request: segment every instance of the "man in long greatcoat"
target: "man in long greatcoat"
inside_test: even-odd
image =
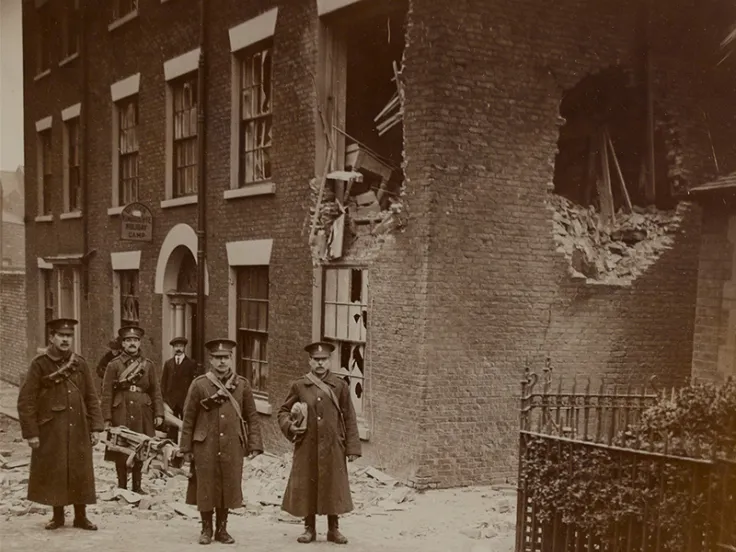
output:
[[[75,512],[73,526],[87,530],[97,530],[97,526],[86,517],[86,505],[96,503],[92,448],[98,442],[103,426],[98,397],[91,371],[84,358],[71,351],[77,321],[72,319],[56,319],[47,323],[50,332],[49,345],[45,352],[33,359],[19,391],[17,406],[22,435],[32,449],[27,498],[32,501],[53,507],[53,519],[44,527],[51,531],[64,525],[64,507],[73,503]]]
[[[308,543],[316,540],[315,515],[327,515],[328,523],[327,540],[339,544],[347,544],[347,539],[338,529],[338,516],[353,510],[346,460],[351,462],[361,456],[361,449],[356,418],[348,384],[330,371],[330,356],[334,349],[333,344],[326,342],[316,342],[304,347],[310,356],[310,372],[292,383],[288,396],[278,413],[278,421],[282,432],[294,445],[292,469],[283,500],[282,509],[295,516],[305,518],[305,532],[296,539],[301,543]],[[306,428],[292,417],[292,408],[298,403],[306,406]]]
[[[250,383],[234,372],[232,355],[237,343],[227,339],[215,339],[204,344],[209,354],[210,370],[204,375],[197,377],[191,385],[185,402],[180,451],[193,463],[194,475],[189,481],[186,502],[191,505],[196,505],[202,518],[202,530],[199,540],[199,544],[210,544],[213,537],[213,509],[216,514],[216,528],[213,539],[226,544],[234,543],[234,539],[227,533],[227,521],[229,509],[243,506],[242,483],[243,456],[252,458],[262,453],[263,449],[259,419]]]
[[[174,355],[164,363],[161,384],[164,403],[170,407],[174,416],[181,419],[183,415],[183,408],[187,393],[197,371],[197,364],[185,354],[185,349],[188,342],[187,337],[176,337],[169,342],[173,349]],[[170,426],[167,432],[167,438],[177,443],[179,431],[176,426]]]
[[[155,428],[163,424],[164,409],[158,372],[153,362],[141,355],[140,344],[145,330],[136,326],[126,326],[119,330],[123,352],[109,364],[105,373],[102,388],[102,413],[106,428],[124,426],[131,430],[151,437],[155,436]],[[127,489],[127,456],[123,453],[107,450],[104,459],[115,462],[119,488]],[[132,469],[132,491],[143,494],[142,485],[142,463],[136,460]]]

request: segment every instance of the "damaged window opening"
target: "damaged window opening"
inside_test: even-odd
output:
[[[323,339],[334,343],[336,347],[332,360],[335,372],[349,384],[354,407],[358,418],[362,417],[364,409],[365,371],[364,357],[367,338],[368,298],[368,278],[366,269],[342,268],[326,268],[324,272],[323,326]]]
[[[652,128],[648,124],[648,104],[644,78],[617,66],[586,77],[565,94],[560,106],[560,114],[566,122],[560,129],[554,173],[554,194],[549,198],[554,211],[554,236],[558,247],[570,260],[573,274],[583,276],[590,280],[612,283],[627,283],[648,267],[671,245],[673,232],[677,229],[680,217],[673,191],[669,162],[679,154],[666,149],[662,124],[656,125],[662,114],[653,113],[657,118]],[[652,157],[654,161],[654,179],[649,171]]]
[[[404,176],[402,167],[404,134],[403,127],[404,94],[402,80],[403,54],[405,46],[406,6],[403,2],[379,3],[369,13],[352,6],[324,23],[322,46],[324,58],[322,109],[329,136],[326,146],[329,157],[329,170],[321,180],[319,176],[311,185],[318,203],[313,210],[313,238],[317,237],[316,256],[324,261],[340,258],[351,243],[350,237],[368,233],[375,236],[386,233],[403,224],[399,219]]]

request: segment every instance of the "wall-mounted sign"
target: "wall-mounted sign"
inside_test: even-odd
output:
[[[153,219],[150,209],[146,205],[136,202],[125,206],[120,215],[121,219],[121,240],[140,241],[152,241]]]

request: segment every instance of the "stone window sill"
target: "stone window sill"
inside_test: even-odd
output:
[[[79,57],[79,54],[80,53],[76,52],[68,56],[59,62],[59,67],[62,67],[70,63]]]
[[[34,218],[35,223],[36,222],[53,222],[53,217],[52,213],[47,215],[39,215]]]
[[[61,221],[62,220],[78,219],[82,218],[82,212],[80,211],[72,211],[74,212],[69,212],[61,213],[59,217]]]
[[[108,25],[108,31],[112,31],[115,29],[120,27],[126,23],[138,17],[138,12],[139,11],[135,10],[114,21]]]
[[[169,199],[161,201],[160,205],[162,209],[177,207],[187,205],[198,204],[198,198],[196,194],[194,195],[185,196],[177,198]]]
[[[124,206],[115,206],[107,209],[107,214],[110,216],[115,216],[120,215],[122,211],[124,208]]]
[[[268,400],[264,398],[254,397],[257,412],[264,415],[272,415],[273,408],[271,404]]]
[[[223,195],[224,199],[228,200],[232,199],[265,195],[270,195],[275,193],[275,183],[268,181],[267,182],[263,182],[247,185],[241,188],[226,190]]]
[[[51,70],[49,68],[38,74],[34,77],[34,81],[38,81],[47,76],[50,75]]]

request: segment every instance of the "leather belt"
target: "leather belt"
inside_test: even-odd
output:
[[[138,386],[132,385],[131,385],[128,390],[133,392],[137,392],[142,393],[144,392],[142,388]]]

